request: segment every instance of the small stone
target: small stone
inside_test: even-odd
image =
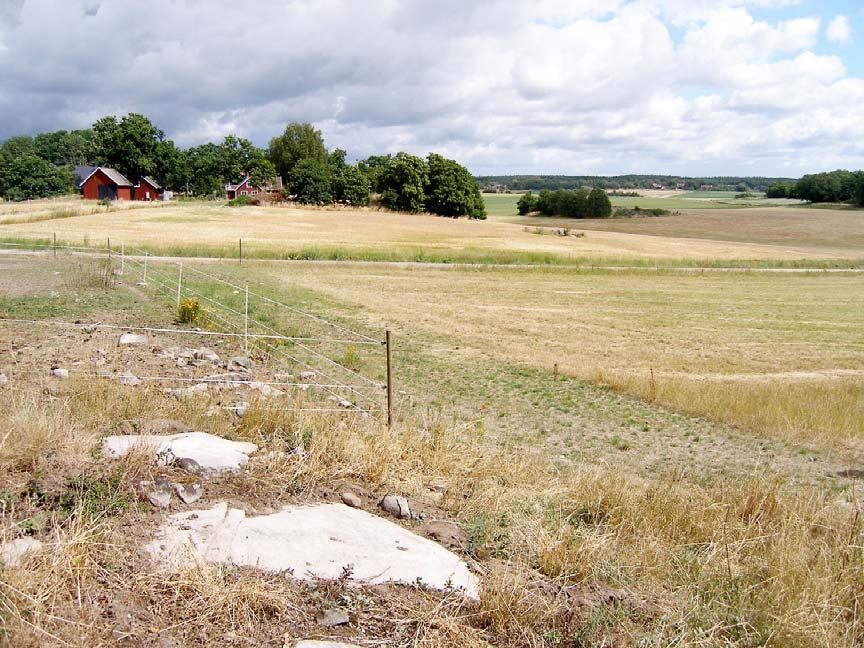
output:
[[[195,475],[201,474],[202,470],[201,466],[195,459],[187,457],[176,458],[174,463],[180,469]]]
[[[308,380],[316,378],[317,374],[313,371],[304,371],[299,374],[300,379],[304,380]]]
[[[9,382],[7,377],[4,373],[0,373],[0,385],[4,385],[8,383]]]
[[[341,494],[341,499],[344,504],[353,508],[360,508],[362,503],[360,497],[354,493],[350,491],[346,491]]]
[[[381,508],[388,513],[398,518],[407,519],[411,517],[411,512],[407,500],[403,497],[393,494],[388,494],[381,500],[380,505]]]
[[[349,408],[353,407],[353,405],[350,401],[346,400],[341,400],[338,402],[338,406],[342,408]]]
[[[190,484],[175,484],[174,489],[179,498],[186,504],[192,504],[200,499],[203,494],[203,486],[198,482]]]
[[[151,505],[158,508],[165,509],[169,507],[172,495],[170,491],[166,491],[161,489],[150,491],[146,493],[146,498]]]
[[[63,379],[69,379],[69,371],[63,368],[57,367],[51,369],[51,375],[56,378]]]
[[[351,644],[343,642],[337,641],[302,640],[293,644],[293,648],[361,648],[355,644]],[[286,638],[284,644],[284,648],[288,648],[289,644],[289,640],[286,634]]]
[[[142,381],[136,376],[128,371],[121,374],[119,378],[120,385],[131,386],[139,386]]]
[[[243,418],[246,414],[248,410],[249,404],[245,402],[240,402],[235,405],[234,409],[235,413],[238,417]]]
[[[239,369],[247,371],[251,371],[254,367],[254,362],[250,359],[246,357],[239,356],[232,358],[229,362],[229,369],[239,368]]]
[[[316,615],[316,620],[318,624],[327,627],[333,627],[348,624],[350,620],[347,613],[343,610],[338,608],[329,608],[319,611]]]
[[[449,486],[448,482],[442,478],[434,478],[426,485],[430,490],[437,493],[444,493],[448,490]]]
[[[145,345],[148,343],[148,339],[146,335],[130,333],[123,333],[118,340],[118,346],[131,345]]]
[[[194,355],[195,359],[202,360],[213,363],[217,363],[221,361],[219,357],[215,352],[205,347],[203,348],[194,350]]]
[[[20,566],[23,558],[27,553],[37,551],[42,548],[42,543],[38,540],[26,537],[0,544],[0,563],[8,567],[15,568]]]

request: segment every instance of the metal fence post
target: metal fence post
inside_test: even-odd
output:
[[[385,335],[386,354],[387,376],[387,424],[388,428],[392,428],[393,410],[393,392],[392,369],[392,338],[391,331],[387,328]]]
[[[177,291],[177,306],[179,310],[179,308],[181,301],[182,282],[183,270],[183,264],[184,263],[180,262],[179,267],[179,271]]]
[[[248,309],[249,299],[249,295],[248,282],[245,286],[245,295],[244,318],[244,349],[246,354],[248,354],[248,326],[249,318]]]

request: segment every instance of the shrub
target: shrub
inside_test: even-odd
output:
[[[331,169],[327,161],[309,158],[300,161],[295,165],[289,177],[289,186],[297,201],[304,204],[323,205],[333,203],[332,178]]]
[[[241,195],[236,197],[228,202],[228,206],[233,207],[246,206],[250,204],[250,197],[247,195]]]
[[[182,300],[178,308],[178,319],[180,323],[191,324],[198,324],[202,318],[203,313],[199,302],[197,299],[187,298]]]
[[[525,215],[529,214],[537,209],[537,197],[530,191],[527,193],[522,195],[517,203],[517,210],[519,215]]]

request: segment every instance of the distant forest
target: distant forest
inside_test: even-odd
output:
[[[484,190],[493,191],[507,190],[516,191],[531,190],[535,191],[564,189],[569,190],[577,190],[584,187],[593,187],[610,190],[623,189],[648,189],[657,188],[695,190],[738,191],[766,191],[770,185],[779,183],[794,184],[797,179],[787,178],[722,176],[712,177],[688,177],[664,175],[578,176],[556,175],[513,175],[509,176],[476,176],[475,179]]]

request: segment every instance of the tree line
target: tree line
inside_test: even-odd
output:
[[[587,186],[610,190],[627,189],[650,189],[658,187],[689,190],[746,191],[765,191],[773,182],[796,182],[790,178],[724,176],[702,177],[692,177],[649,174],[645,175],[629,174],[614,176],[523,175],[499,176],[479,176],[475,179],[486,190],[494,191],[503,188],[514,191],[533,191],[566,189],[575,190]]]
[[[523,215],[538,212],[544,215],[574,218],[609,218],[612,214],[612,205],[607,193],[602,189],[596,187],[590,190],[583,188],[575,190],[560,189],[555,191],[543,190],[537,196],[530,192],[522,195],[517,203],[518,214]]]
[[[218,142],[181,149],[144,115],[132,113],[121,117],[107,116],[96,121],[91,128],[72,131],[61,130],[32,136],[15,136],[0,144],[0,197],[11,201],[60,195],[76,191],[75,166],[96,165],[114,168],[134,182],[148,175],[164,187],[191,196],[208,197],[223,196],[225,186],[249,176],[253,184],[263,184],[279,175],[286,183],[286,197],[302,203],[323,205],[337,203],[360,206],[368,204],[372,193],[380,194],[381,205],[394,210],[414,212],[427,211],[445,216],[486,218],[485,207],[477,185],[464,165],[431,152],[425,159],[406,153],[372,156],[354,165],[347,163],[344,149],[327,150],[320,132],[308,123],[290,123],[282,134],[272,139],[266,149],[257,147],[249,140],[231,135]]]
[[[864,171],[835,170],[835,171],[806,175],[796,182],[778,182],[770,185],[766,194],[768,198],[793,198],[814,203],[838,203],[851,202],[864,207]]]

